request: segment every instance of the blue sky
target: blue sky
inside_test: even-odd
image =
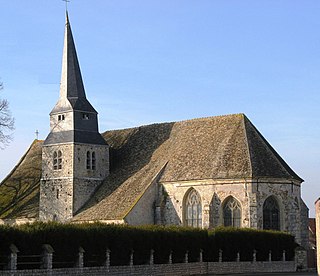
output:
[[[302,194],[313,216],[313,202],[320,196],[317,173],[320,167],[320,118],[319,114],[320,98],[320,22],[319,18],[320,2],[316,0],[218,0],[163,0],[159,1],[141,0],[73,0],[69,5],[69,15],[86,90],[87,96],[99,113],[100,131],[136,126],[157,122],[175,121],[199,117],[238,113],[245,113],[257,128],[288,163],[304,180]],[[25,1],[17,0],[1,1],[0,32],[0,77],[5,87],[0,96],[8,99],[16,122],[13,142],[4,150],[0,150],[0,179],[5,177],[33,141],[36,128],[40,133],[39,138],[44,140],[49,131],[49,113],[58,99],[61,67],[65,13],[64,3],[60,0],[51,1],[35,0]]]

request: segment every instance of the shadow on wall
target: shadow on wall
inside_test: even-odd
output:
[[[220,215],[221,201],[217,194],[215,192],[210,203],[209,218],[209,228],[213,228],[219,226],[220,222]]]
[[[163,200],[161,206],[162,224],[165,225],[183,225],[182,219],[179,216],[174,206],[174,203],[172,202],[172,198],[169,197],[167,192],[166,191],[164,187],[163,189]]]

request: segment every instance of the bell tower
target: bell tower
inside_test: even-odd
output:
[[[45,221],[51,220],[64,221],[71,219],[90,197],[103,180],[109,173],[109,147],[98,131],[98,113],[89,102],[86,97],[79,64],[68,15],[66,12],[66,17],[60,89],[60,95],[56,104],[50,114],[50,132],[44,143],[42,151],[42,177],[40,187],[40,202],[39,219]]]

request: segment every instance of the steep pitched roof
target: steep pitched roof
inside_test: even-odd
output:
[[[0,218],[18,218],[22,217],[26,218],[37,218],[39,210],[39,189],[41,174],[41,165],[42,145],[43,141],[35,140],[27,151],[9,174],[0,184]]]
[[[92,198],[74,220],[122,219],[151,182],[154,176],[165,166],[159,182],[210,179],[234,179],[263,177],[280,178],[302,181],[288,166],[243,114],[232,115],[204,118],[173,123],[157,124],[130,129],[105,132],[104,137],[112,149],[112,160],[111,174],[98,189]]]
[[[273,178],[277,178],[302,181],[276,152],[246,117],[242,114],[195,119],[179,122],[155,124],[128,129],[108,131],[102,135],[110,146],[110,155],[111,169],[109,175],[74,220],[97,220],[122,219],[149,185],[157,174],[161,171],[160,182],[206,179],[214,179]],[[39,186],[41,162],[41,147],[42,143],[38,142],[31,147],[33,155],[26,154],[14,170],[0,185],[0,194],[6,194],[8,184],[12,185],[15,179],[20,178],[27,184],[29,180],[19,173],[23,168],[28,168],[28,172],[36,176],[32,181],[35,185],[30,185],[28,196],[24,201],[14,202],[12,211],[8,212],[4,215],[0,213],[0,217],[18,217],[25,216],[27,210],[31,210],[32,217],[37,217],[38,208]]]

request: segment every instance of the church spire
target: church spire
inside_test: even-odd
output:
[[[69,19],[68,13],[66,10],[66,18],[64,39],[64,43],[62,64],[62,68],[60,88],[60,98],[85,98],[85,92],[83,83],[79,64],[70,24]]]

